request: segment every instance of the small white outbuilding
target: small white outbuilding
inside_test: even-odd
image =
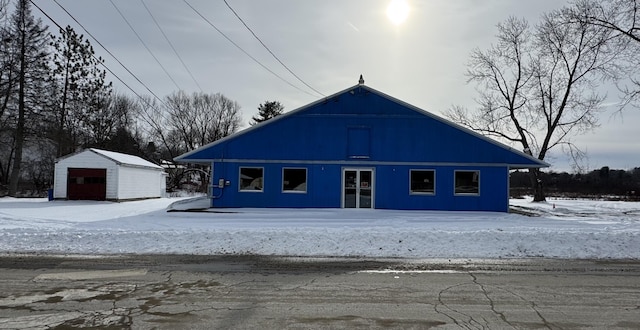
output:
[[[166,174],[163,168],[137,156],[92,148],[62,157],[56,160],[53,193],[53,199],[88,200],[100,200],[121,201],[163,197],[166,189]]]

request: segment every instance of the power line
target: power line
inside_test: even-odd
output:
[[[246,51],[236,43],[216,26],[195,8],[186,0],[182,1],[189,6],[192,10],[219,33],[227,40],[246,55],[263,68],[284,82],[302,92],[314,97],[317,96],[306,91],[291,83],[267,67]]]
[[[149,107],[155,110],[162,118],[166,120],[166,117],[163,111],[159,111],[154,104],[153,104],[139,94],[110,69],[110,68],[94,54],[91,55],[110,73],[128,89],[135,95],[144,103]],[[66,33],[66,30],[56,21],[41,8],[35,4],[33,0],[29,0],[36,8],[52,22],[60,29],[61,33]],[[154,123],[149,123],[149,120],[154,120],[148,118],[148,116],[143,119],[152,126],[157,125]],[[164,102],[151,92],[165,107],[166,108],[167,106]],[[91,36],[95,41],[99,43],[93,36]],[[146,110],[141,110],[145,111],[146,114]]]
[[[128,89],[135,94],[138,98],[143,99],[138,93],[134,90],[116,74],[96,55],[92,54],[93,58],[97,60],[105,69],[119,81]],[[33,5],[44,15],[54,24],[59,28],[61,32],[66,33],[66,30],[56,21],[41,8],[32,0],[29,0],[31,3]]]
[[[52,0],[64,11],[97,43],[111,56],[130,74],[154,96],[165,109],[171,108],[152,91],[115,56],[103,45],[69,12],[60,4],[56,0]],[[167,117],[164,111],[161,111],[147,99],[139,94],[116,74],[99,58],[94,54],[91,55],[110,73],[146,105],[155,111],[162,119],[167,120]],[[64,28],[41,8],[35,4],[33,0],[28,0],[32,4],[44,15],[59,28],[62,33],[66,33]],[[143,116],[143,120],[147,122],[147,124],[151,125],[153,130],[157,129],[158,125],[155,121],[147,112],[147,110],[142,109],[148,116]],[[164,136],[161,133],[161,140],[165,140]]]
[[[127,19],[116,4],[112,0],[108,0],[113,6],[132,31],[136,36],[145,48],[154,59],[156,62],[162,69],[169,78],[171,80],[178,90],[183,90],[176,82],[171,75],[161,63],[144,41],[134,28]]]
[[[155,24],[158,28],[173,51],[180,61],[182,65],[188,73],[194,82],[201,92],[203,92],[203,90],[198,82],[183,60],[179,53],[177,51],[173,44],[168,37],[148,7],[144,1],[145,0],[140,0],[143,5],[148,13],[151,17]]]
[[[53,0],[59,7],[79,25],[85,32],[113,58],[132,76],[152,95],[162,104],[166,106],[163,100],[160,98],[146,85],[129,69],[110,51],[96,38],[68,11],[56,0]],[[33,3],[33,0],[28,0],[32,3]],[[119,77],[118,80],[122,81]],[[111,73],[113,71],[109,70]]]
[[[323,96],[326,96],[311,86],[303,80],[297,75],[286,65],[279,59],[261,39],[254,32],[239,15],[231,6],[227,1],[228,0],[223,0],[226,5],[240,21],[245,27],[260,43],[282,66],[296,78],[305,85],[315,92]]]
[[[167,109],[170,107],[160,98],[133,73],[98,40],[68,11],[60,4],[56,0],[52,0],[66,13],[99,45],[112,57],[131,75],[163,106]],[[159,111],[155,105],[151,103],[145,98],[138,93],[114,72],[94,54],[91,55],[96,58],[101,65],[144,103],[149,107],[154,109],[162,118],[166,120],[166,116],[163,111]],[[32,1],[34,0],[28,0],[57,26],[63,31],[64,31],[61,25],[57,22],[43,10]]]

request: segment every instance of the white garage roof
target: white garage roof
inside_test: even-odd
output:
[[[162,170],[164,169],[160,166],[155,164],[141,158],[137,156],[115,152],[93,148],[88,149],[95,153],[112,160],[120,165],[125,165],[141,167],[147,167]]]

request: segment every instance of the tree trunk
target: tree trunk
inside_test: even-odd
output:
[[[18,185],[20,178],[24,138],[25,113],[24,96],[24,79],[21,77],[19,96],[19,116],[15,136],[15,152],[12,165],[9,183],[9,196],[15,197],[18,190]]]
[[[20,70],[18,78],[19,79],[18,102],[18,119],[15,136],[15,152],[12,165],[9,183],[9,196],[15,197],[17,193],[20,177],[23,149],[23,145],[25,137],[24,127],[25,125],[25,87],[26,81],[25,77],[26,73],[26,44],[24,33],[21,37],[20,59]]]
[[[542,202],[546,201],[546,196],[543,187],[543,182],[541,177],[541,173],[540,169],[536,168],[530,168],[529,173],[531,184],[534,194],[533,198],[533,202]]]

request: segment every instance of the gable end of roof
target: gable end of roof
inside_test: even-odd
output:
[[[355,91],[363,89],[420,114],[464,132],[510,152],[515,153],[523,157],[528,159],[537,165],[528,165],[524,167],[512,166],[512,168],[536,168],[549,167],[549,164],[534,157],[498,141],[494,140],[471,129],[446,119],[382,92],[363,84],[357,84],[333,94],[271,119],[257,124],[251,127],[200,147],[174,158],[174,161],[197,162],[208,162],[208,159],[183,160],[190,156],[203,150],[225,142],[229,140],[238,138],[252,131],[299,113],[314,107],[319,104],[328,102],[329,100],[334,99],[345,93],[351,93]]]

